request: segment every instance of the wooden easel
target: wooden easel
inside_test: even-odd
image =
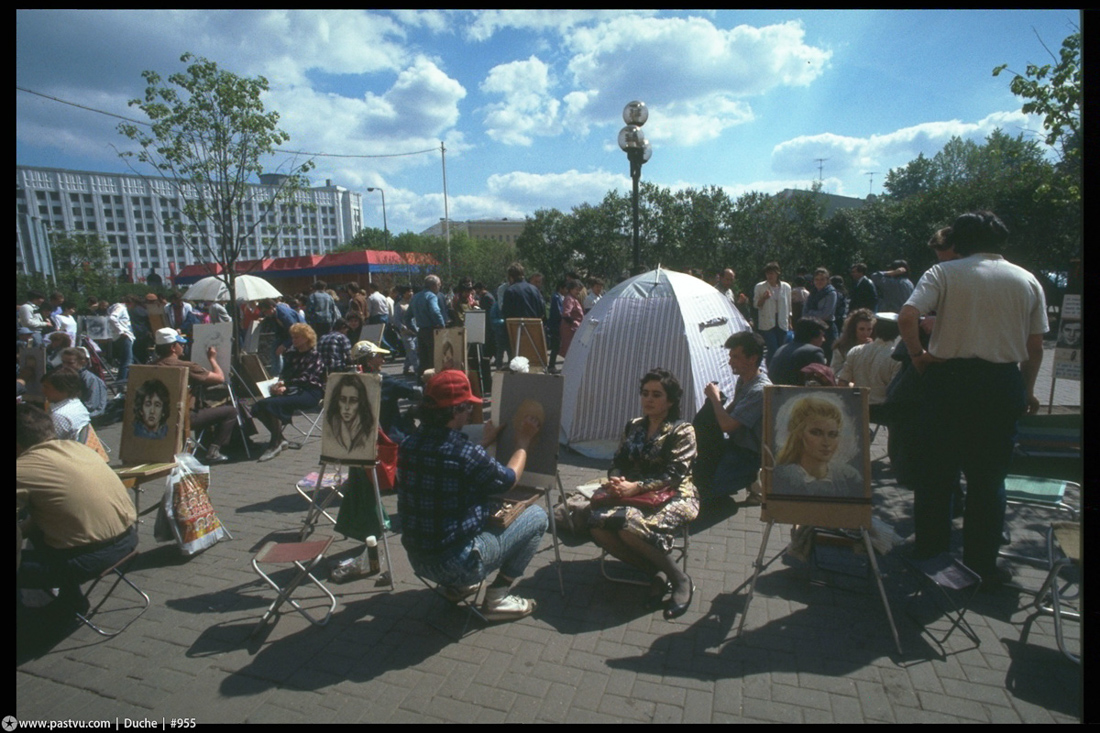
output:
[[[544,328],[542,319],[532,318],[522,318],[518,319],[507,319],[506,323],[510,342],[512,346],[512,352],[514,356],[523,356],[529,360],[533,372],[538,367],[544,372],[549,367]]]

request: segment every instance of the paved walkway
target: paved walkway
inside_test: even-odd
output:
[[[273,596],[249,568],[252,555],[268,538],[291,537],[306,508],[292,485],[318,465],[318,440],[266,464],[244,461],[214,468],[211,499],[235,538],[188,560],[152,538],[152,514],[141,527],[141,556],[130,576],[153,598],[152,608],[122,635],[105,641],[84,627],[43,631],[39,612],[29,611],[17,620],[17,704],[8,712],[23,720],[156,720],[191,717],[200,722],[806,722],[1078,722],[1083,710],[1081,669],[1059,654],[1049,618],[1027,624],[1026,594],[1009,589],[976,598],[969,616],[982,642],[978,648],[957,631],[941,649],[905,610],[943,632],[946,620],[928,617],[923,604],[907,602],[915,585],[893,553],[880,560],[905,653],[897,654],[880,602],[868,581],[778,560],[761,576],[741,639],[734,637],[746,599],[742,589],[763,536],[758,509],[729,503],[708,507],[692,529],[689,571],[699,589],[690,612],[672,623],[642,609],[642,588],[610,584],[600,576],[598,553],[590,542],[566,537],[561,549],[567,597],[561,597],[549,539],[517,589],[540,603],[535,615],[515,623],[479,626],[457,642],[432,624],[459,634],[465,617],[427,591],[412,575],[397,536],[390,537],[397,591],[363,581],[334,587],[339,605],[328,626],[316,629],[289,608],[261,639],[248,636]],[[881,434],[874,446],[875,515],[905,536],[912,532],[912,495],[893,481]],[[567,487],[602,475],[604,465],[562,451],[560,472]],[[1025,512],[1012,522],[1014,544],[1035,552],[1043,517]],[[821,551],[821,563],[859,571],[864,559],[845,550],[827,548]],[[1080,405],[1078,384],[1059,382],[1058,405]],[[1021,566],[1015,581],[1024,588],[1037,589],[1043,574]],[[769,542],[768,557],[780,552],[789,537],[788,527],[778,527]],[[331,552],[337,560],[359,550],[356,542],[340,538]],[[103,430],[106,443],[117,446],[119,427]],[[1045,399],[1049,386],[1049,362],[1037,392]],[[320,607],[319,595],[304,589],[302,597]],[[1079,629],[1070,624],[1071,645],[1079,648]],[[396,513],[393,494],[384,497],[387,510]],[[152,485],[147,503],[162,489]]]

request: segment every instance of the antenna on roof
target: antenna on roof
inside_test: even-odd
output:
[[[864,175],[869,175],[869,195],[873,193],[873,176],[879,172],[864,172]]]
[[[818,180],[822,182],[822,177],[823,163],[831,158],[814,158],[815,162],[817,162],[819,170],[819,176]]]

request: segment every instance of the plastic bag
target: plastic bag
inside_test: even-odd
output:
[[[192,556],[224,539],[233,539],[218,518],[208,496],[210,469],[189,454],[182,453],[175,456],[176,466],[168,477],[166,489],[159,509],[154,531],[155,538],[159,541],[175,541],[185,556]]]

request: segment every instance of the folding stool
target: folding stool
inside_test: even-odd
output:
[[[288,602],[312,624],[320,626],[327,623],[337,605],[335,596],[310,572],[323,558],[334,539],[330,537],[307,542],[283,543],[272,541],[264,545],[252,560],[252,568],[262,578],[277,592],[278,596],[265,613],[253,634],[264,626],[269,619],[277,614],[279,608],[284,602]],[[291,597],[295,590],[307,579],[327,596],[331,604],[328,610],[321,619],[313,616]],[[286,586],[281,586],[270,576],[261,570],[260,564],[293,564],[298,571]]]
[[[151,602],[149,597],[142,591],[125,575],[122,568],[138,556],[139,552],[135,550],[101,573],[93,580],[86,591],[82,591],[83,598],[89,603],[90,610],[83,614],[76,612],[77,618],[95,632],[106,637],[113,637],[118,635],[141,616],[149,606]],[[94,623],[92,619],[111,596],[120,583],[125,583],[143,599],[144,603],[137,615],[120,628],[114,631],[105,629]],[[101,600],[94,607],[90,607],[90,595],[100,582],[112,574],[117,576],[110,588]]]

